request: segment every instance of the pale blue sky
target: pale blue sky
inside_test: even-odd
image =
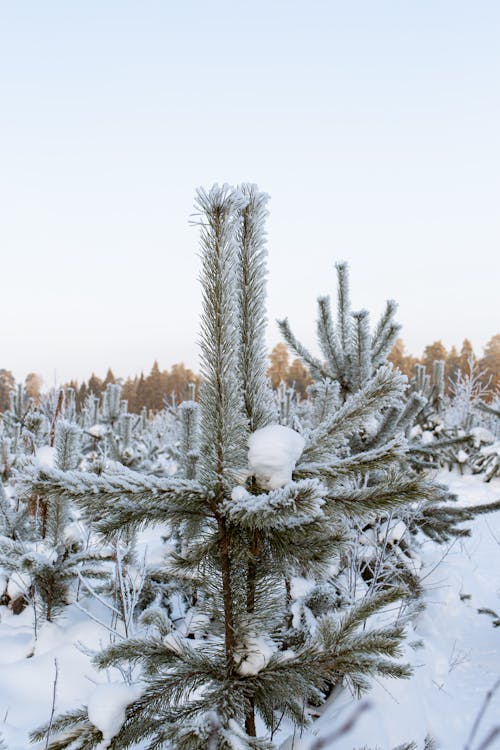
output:
[[[0,312],[3,323],[0,363],[21,378],[30,370],[41,372],[47,381],[100,374],[109,366],[122,376],[149,369],[155,357],[164,368],[181,359],[196,368],[199,301],[196,229],[188,225],[195,187],[218,182],[254,181],[271,195],[269,230],[269,344],[279,340],[274,318],[288,315],[301,338],[314,348],[316,296],[334,291],[334,260],[350,261],[354,305],[379,314],[387,297],[398,299],[404,338],[413,354],[438,337],[448,346],[468,336],[478,351],[500,327],[499,293],[500,279],[500,3],[480,1],[346,2],[311,0],[137,2],[96,0],[0,2],[0,238],[2,278]]]

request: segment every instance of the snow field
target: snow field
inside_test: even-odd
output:
[[[405,742],[415,741],[421,750],[427,733],[434,737],[440,750],[463,750],[486,694],[500,677],[500,628],[493,628],[491,617],[477,612],[481,607],[500,611],[500,512],[475,518],[471,526],[472,536],[442,546],[429,541],[424,543],[420,552],[423,562],[426,608],[411,624],[406,642],[404,658],[413,665],[414,673],[410,680],[380,679],[366,698],[370,707],[361,714],[353,730],[339,741],[325,746],[325,750],[392,749]],[[321,716],[301,739],[302,744],[285,743],[282,750],[309,750],[314,738],[327,737],[353,712],[352,696],[345,693],[324,705]],[[485,485],[478,476],[441,472],[436,478],[457,494],[461,505],[473,505],[498,499],[500,495],[500,479]],[[500,726],[500,688],[490,701],[471,747],[475,750],[494,727]],[[487,749],[500,750],[500,736]]]
[[[500,676],[500,629],[492,627],[492,617],[477,613],[478,608],[500,612],[500,512],[478,518],[471,524],[472,536],[441,546],[427,540],[421,548],[427,607],[409,627],[404,658],[413,665],[414,674],[411,680],[379,680],[367,698],[371,706],[360,717],[352,731],[337,742],[325,745],[326,750],[391,749],[404,742],[417,741],[420,749],[427,734],[433,735],[443,750],[462,750],[487,692]],[[124,705],[138,693],[125,684],[116,670],[99,672],[92,666],[90,652],[109,644],[109,631],[71,604],[56,623],[44,623],[34,641],[31,607],[15,616],[5,607],[0,607],[0,731],[9,750],[42,749],[43,743],[31,746],[28,737],[30,731],[50,718],[57,661],[55,714],[84,705],[89,706],[89,717],[105,734],[101,750],[122,725]],[[355,704],[348,693],[330,698],[321,711],[321,717],[301,736],[283,738],[282,750],[309,750],[317,738],[328,738],[351,713]],[[459,495],[459,502],[464,505],[482,503],[500,498],[500,479],[485,484],[480,477],[444,472],[437,477]],[[241,674],[256,673],[272,654],[272,646],[256,637],[253,650],[240,665]],[[489,703],[472,746],[476,750],[489,731],[500,722],[500,693],[499,689]],[[148,559],[158,561],[162,547],[152,530],[140,535],[140,549],[147,549]],[[98,601],[83,598],[84,607],[98,620],[108,621],[109,613]],[[307,593],[307,580],[293,579],[294,595]],[[499,738],[488,749],[500,750]]]

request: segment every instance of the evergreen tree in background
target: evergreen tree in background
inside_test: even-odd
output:
[[[391,363],[410,379],[413,377],[418,359],[405,352],[405,346],[402,338],[397,338],[387,358]]]
[[[116,383],[116,379],[113,372],[111,368],[108,368],[105,378],[103,382],[103,386],[104,390],[109,384],[114,384]]]
[[[36,405],[40,400],[41,395],[42,379],[40,376],[35,373],[30,373],[26,376],[24,386],[27,397],[33,401]]]
[[[5,369],[0,369],[0,411],[3,412],[9,409],[10,403],[10,394],[16,385],[14,377],[10,371]]]
[[[373,333],[369,329],[369,317],[366,311],[352,312],[346,263],[337,263],[337,315],[334,323],[329,297],[319,297],[317,328],[318,340],[324,360],[317,359],[294,337],[287,319],[278,322],[286,342],[305,362],[316,382],[314,399],[323,401],[325,410],[335,410],[353,394],[359,393],[377,374],[385,368],[391,351],[404,362],[404,348],[401,342],[394,351],[400,326],[395,321],[396,303],[390,299]],[[438,439],[434,446],[424,446],[417,440],[412,440],[412,429],[417,421],[419,432],[442,429],[442,412],[445,394],[444,361],[434,357],[447,355],[444,346],[438,341],[426,348],[423,359],[431,365],[432,380],[424,364],[415,364],[415,375],[407,389],[387,407],[381,404],[371,421],[367,420],[350,439],[350,450],[361,457],[368,451],[373,450],[391,440],[409,439],[408,451],[400,458],[400,467],[411,477],[416,470],[439,467],[434,451],[457,441],[456,436],[445,436],[444,445]],[[461,525],[473,517],[472,511],[450,504],[456,498],[444,487],[422,477],[423,492],[420,504],[409,514],[404,510],[388,517],[384,514],[365,531],[375,535],[375,541],[366,545],[368,559],[360,559],[366,577],[394,575],[394,552],[401,565],[396,565],[398,574],[416,594],[420,589],[418,578],[415,574],[408,534],[421,530],[435,540],[443,541],[470,533]],[[389,520],[395,527],[400,519],[405,523],[400,528],[405,530],[389,548],[386,563],[373,566],[369,558],[377,556],[376,549],[387,533]],[[496,510],[496,505],[477,507],[476,513]],[[371,482],[376,485],[379,479],[372,473]]]
[[[500,334],[497,334],[488,341],[484,350],[484,355],[480,362],[481,369],[485,372],[485,376],[491,379],[491,388],[493,392],[497,391],[500,386]]]
[[[90,378],[88,382],[88,391],[95,396],[100,396],[102,392],[103,388],[103,384],[101,380],[93,373]]]
[[[440,340],[426,346],[420,363],[426,368],[428,372],[432,372],[433,366],[435,361],[446,361],[448,355],[446,349]]]
[[[307,389],[313,382],[308,370],[303,364],[300,359],[295,359],[289,364],[289,354],[287,346],[280,341],[273,349],[269,355],[269,365],[267,373],[273,387],[277,389],[283,384],[293,389],[296,395],[302,399],[307,398]]]
[[[370,333],[368,312],[364,310],[353,313],[351,309],[348,276],[348,268],[346,263],[336,263],[338,284],[337,303],[337,321],[334,323],[329,297],[319,297],[318,302],[318,314],[317,327],[318,339],[324,359],[323,362],[314,357],[297,340],[291,330],[287,319],[279,321],[281,331],[288,344],[308,366],[315,381],[326,379],[339,383],[341,401],[362,388],[375,373],[379,367],[386,363],[388,355],[396,340],[400,327],[394,320],[396,305],[394,301],[388,301],[384,312],[373,334]]]
[[[269,365],[267,373],[273,388],[277,389],[282,382],[286,382],[289,369],[289,354],[288,347],[282,342],[278,342],[269,355]]]
[[[454,344],[451,348],[445,361],[445,368],[446,378],[445,389],[449,383],[455,381],[458,374],[460,370],[460,359],[458,351]]]
[[[472,345],[469,339],[465,338],[462,344],[459,359],[459,366],[462,372],[465,372],[468,366],[471,357],[474,361],[476,358],[473,349]]]
[[[35,624],[45,620],[53,621],[71,599],[71,585],[81,574],[91,578],[103,578],[105,574],[100,566],[104,555],[91,550],[79,536],[68,530],[75,517],[71,501],[62,494],[58,496],[30,494],[22,503],[16,495],[12,498],[3,495],[1,503],[2,508],[0,528],[0,565],[15,585],[8,587],[5,602],[15,611],[19,611],[28,604],[32,604],[35,612]],[[21,437],[27,449],[34,454],[34,463],[53,465],[59,470],[66,472],[76,468],[80,460],[80,430],[76,424],[63,418],[61,405],[54,416],[51,427],[40,415],[38,434],[30,433],[28,418],[23,424]],[[19,460],[16,469],[16,482],[22,483],[27,453],[24,457],[17,446]],[[49,439],[53,444],[40,444]]]

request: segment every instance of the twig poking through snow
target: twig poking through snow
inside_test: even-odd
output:
[[[58,664],[57,659],[54,659],[55,671],[53,686],[52,705],[50,718],[46,736],[45,749],[43,750],[47,750],[50,738],[51,730],[53,722],[55,710],[56,696],[58,677]]]
[[[477,732],[482,719],[491,700],[500,685],[500,677],[495,683],[491,689],[487,692],[473,725],[467,742],[463,750],[471,750],[471,744]],[[483,742],[479,750],[486,747]],[[488,743],[494,738],[487,738]]]
[[[486,750],[490,746],[493,741],[500,733],[500,726],[496,726],[498,727],[493,728],[478,748],[478,750]]]
[[[354,726],[358,720],[361,714],[371,707],[371,704],[367,701],[360,703],[360,704],[346,721],[333,733],[327,736],[318,739],[311,744],[309,750],[320,750],[348,733]]]

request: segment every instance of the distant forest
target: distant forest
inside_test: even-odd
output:
[[[138,413],[143,408],[153,412],[159,411],[168,403],[178,403],[188,397],[189,383],[194,383],[197,389],[201,378],[182,363],[174,364],[170,370],[161,370],[156,360],[148,374],[125,379],[117,377],[110,368],[103,380],[93,373],[88,380],[81,383],[70,381],[63,386],[75,388],[77,408],[81,408],[89,394],[100,395],[110,383],[122,383],[122,398],[127,400],[129,411]],[[466,375],[470,369],[470,364],[474,363],[483,385],[488,387],[492,395],[498,391],[500,384],[500,334],[496,334],[488,342],[481,357],[477,356],[469,340],[465,338],[459,351],[454,345],[448,352],[440,340],[425,347],[421,358],[406,353],[404,342],[401,338],[397,340],[388,358],[392,363],[411,379],[414,375],[415,364],[424,364],[431,373],[434,360],[445,360],[445,380],[448,388],[460,371]],[[282,383],[294,388],[301,399],[307,397],[307,388],[312,382],[308,371],[299,359],[291,360],[288,348],[284,343],[278,343],[270,353],[268,375],[275,389]],[[9,370],[0,368],[0,412],[9,409],[11,391],[16,387],[15,378]],[[24,385],[27,397],[38,401],[42,392],[42,378],[34,372],[26,377]]]

